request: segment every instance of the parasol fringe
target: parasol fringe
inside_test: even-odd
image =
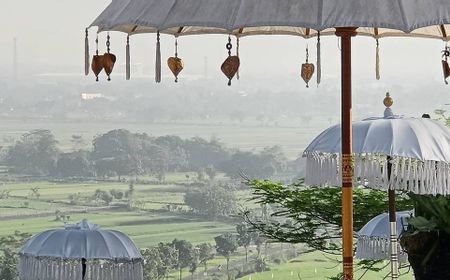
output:
[[[130,48],[129,39],[129,35],[127,36],[126,53],[126,80],[130,80],[131,73],[130,60]]]
[[[155,64],[156,62],[155,69],[155,79],[156,83],[160,83],[161,81],[161,55],[160,38],[160,34],[158,30],[157,35],[156,53],[156,57]]]
[[[376,79],[379,80],[380,80],[380,57],[379,52],[380,54],[379,42],[377,38],[376,41]]]
[[[391,249],[390,242],[388,238],[377,237],[363,236],[358,236],[357,246],[356,253],[356,258],[364,260],[390,260],[390,255]],[[406,252],[402,249],[399,243],[396,243],[397,247],[398,257],[398,262],[403,263],[408,262],[408,257]]]
[[[354,155],[354,183],[375,189],[386,190],[390,188],[412,192],[417,194],[444,195],[450,195],[450,163],[434,161],[422,161],[415,159],[392,156],[392,173],[389,181],[386,156],[375,154],[362,154],[360,155]],[[307,185],[330,186],[341,186],[340,155],[336,154],[312,153],[306,153],[303,156],[307,158],[306,175],[305,182]]]
[[[320,35],[320,31],[318,32],[317,41],[317,74],[316,79],[317,77],[317,87],[321,82],[321,48]]]
[[[89,45],[88,33],[88,29],[86,27],[85,34],[85,75],[87,76],[89,75],[90,63]]]
[[[36,257],[25,255],[21,255],[19,261],[19,280],[57,280],[61,279],[68,280],[78,280],[82,279],[82,267],[81,260],[75,259],[67,259],[44,257]],[[143,280],[143,264],[141,260],[134,259],[132,260],[126,260],[122,261],[118,260],[87,260],[86,265],[86,272],[85,279],[108,280],[121,280],[125,279],[132,280]]]

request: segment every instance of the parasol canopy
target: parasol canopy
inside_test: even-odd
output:
[[[354,180],[365,186],[380,189],[395,188],[393,189],[409,191],[419,194],[446,195],[450,194],[450,134],[450,129],[437,121],[425,118],[413,118],[393,115],[390,109],[386,109],[385,117],[378,118],[370,118],[360,121],[353,122],[353,128]],[[305,150],[303,156],[307,158],[306,183],[313,185],[340,185],[341,172],[339,168],[341,153],[341,125],[336,125],[327,129],[314,139]],[[392,172],[388,175],[387,164],[392,162]],[[387,156],[391,157],[389,162]]]
[[[358,239],[357,244],[356,257],[360,259],[369,260],[389,260],[391,251],[390,246],[390,230],[389,213],[383,213],[373,218],[357,233]],[[401,211],[396,213],[397,240],[405,230],[408,224],[406,219],[413,216],[413,211]],[[398,247],[398,256],[400,262],[407,262],[407,254],[402,249],[399,243],[396,243]]]
[[[99,31],[120,31],[128,34],[149,33],[159,32],[178,36],[210,33],[221,34],[232,34],[240,36],[280,34],[301,36],[307,38],[316,36],[319,30],[322,35],[335,35],[335,27],[358,27],[357,34],[379,38],[393,36],[416,36],[442,39],[446,41],[450,39],[450,26],[446,26],[450,21],[450,5],[444,0],[433,1],[432,6],[428,1],[382,0],[377,1],[369,0],[253,0],[167,0],[163,1],[155,0],[114,0],[98,17],[90,26],[98,26]]]
[[[24,245],[20,252],[20,280],[49,279],[67,279],[79,280],[86,274],[88,279],[123,279],[142,280],[142,256],[132,240],[126,235],[118,231],[101,229],[98,225],[91,224],[86,219],[76,225],[66,225],[64,229],[49,230],[35,235]]]

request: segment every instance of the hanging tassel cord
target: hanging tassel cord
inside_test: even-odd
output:
[[[88,30],[86,27],[85,32],[85,76],[88,76],[89,74],[90,62],[89,45]]]
[[[160,33],[158,30],[157,35],[156,51],[155,70],[155,79],[156,83],[160,83],[161,81],[161,54],[160,37]]]
[[[376,43],[376,79],[379,80],[380,80],[380,57],[379,53],[380,53],[379,41],[377,38]]]
[[[237,37],[236,44],[236,56],[240,59],[239,49],[240,45],[240,39],[241,38]],[[236,76],[237,80],[241,79],[240,78],[240,66],[237,71]]]
[[[317,43],[317,77],[316,75],[317,81],[317,85],[318,87],[321,82],[321,45],[320,36],[320,32],[318,32]]]
[[[126,53],[126,80],[130,80],[131,75],[130,56],[130,48],[129,39],[129,35],[127,36]]]
[[[111,47],[110,38],[111,38],[109,32],[107,34],[106,48],[107,46],[107,53],[110,54],[110,45]],[[111,81],[111,79],[110,74],[106,74],[108,75],[107,81]]]

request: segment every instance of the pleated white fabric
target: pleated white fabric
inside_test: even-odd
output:
[[[119,31],[131,34],[160,32],[179,36],[187,35],[215,33],[224,34],[234,34],[239,36],[280,34],[301,36],[307,38],[317,36],[318,30],[323,35],[334,35],[335,27],[360,27],[357,31],[359,35],[380,38],[394,36],[415,36],[450,40],[450,6],[446,0],[422,1],[399,0],[245,0],[115,0],[95,19],[91,26],[97,26],[99,32],[106,31]]]
[[[413,192],[418,194],[445,195],[450,195],[450,142],[450,129],[438,122],[430,119],[418,118],[406,118],[388,115],[384,118],[372,118],[353,123],[353,158],[354,182],[367,187],[385,190],[389,188]],[[314,139],[302,155],[307,158],[307,166],[305,183],[309,185],[326,185],[341,186],[341,126],[337,125],[327,129]],[[392,166],[390,180],[387,171],[388,155]]]
[[[65,229],[46,231],[35,235],[24,245],[20,252],[19,276],[21,280],[81,280],[83,272],[82,262],[84,258],[86,267],[84,280],[143,280],[143,261],[142,256],[130,238],[121,232],[109,230],[102,230],[97,226],[84,220],[76,225],[67,225]]]

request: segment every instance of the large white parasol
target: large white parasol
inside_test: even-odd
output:
[[[63,229],[48,230],[33,236],[23,247],[20,252],[20,280],[55,280],[59,279],[74,280],[90,279],[105,280],[120,280],[124,279],[137,280],[143,280],[142,256],[130,238],[126,235],[118,231],[100,229],[100,227],[85,220],[75,225],[68,225]]]
[[[391,36],[414,36],[430,38],[439,38],[445,41],[449,41],[450,6],[447,0],[422,1],[418,0],[249,0],[113,0],[111,4],[103,11],[91,25],[99,27],[98,31],[120,31],[131,35],[141,33],[164,33],[178,36],[194,34],[224,34],[240,36],[263,34],[288,34],[301,36],[306,38],[319,35],[334,35],[341,37],[342,119],[342,162],[341,167],[343,171],[342,181],[343,231],[343,263],[344,280],[353,279],[353,232],[352,163],[351,98],[352,94],[351,69],[351,38],[359,34],[379,38]],[[160,54],[158,41],[157,46],[156,80],[160,81]],[[320,62],[318,58],[318,80],[320,80]],[[129,57],[129,49],[127,41],[127,57]],[[174,64],[179,71],[180,65]],[[86,64],[90,63],[87,55]],[[318,50],[321,42],[318,40]],[[108,70],[112,69],[108,64]]]
[[[427,118],[414,118],[393,115],[391,109],[386,109],[384,117],[376,117],[354,122],[352,126],[353,136],[354,181],[367,187],[384,190],[400,190],[418,194],[443,195],[450,195],[450,129],[438,121]],[[307,158],[307,169],[305,182],[310,185],[341,185],[342,172],[340,168],[341,125],[335,125],[325,130],[311,142],[302,155]]]

